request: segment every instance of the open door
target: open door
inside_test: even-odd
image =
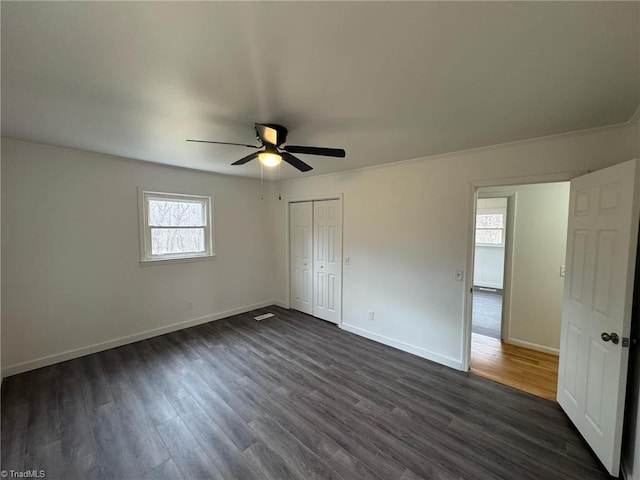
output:
[[[635,262],[637,247],[639,216],[639,186],[637,160],[632,160],[571,180],[571,187],[566,260],[567,261],[561,335],[558,389],[558,402],[594,451],[611,475],[617,477],[619,473],[630,333]]]

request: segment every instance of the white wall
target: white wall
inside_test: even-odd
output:
[[[259,180],[217,175],[133,161],[68,149],[4,140],[2,144],[2,351],[5,373],[13,373],[145,336],[173,329],[180,322],[201,322],[272,302],[273,234],[270,219],[271,201],[260,201]],[[164,191],[213,195],[214,199],[214,229],[216,258],[212,260],[164,265],[140,266],[137,186]],[[187,312],[186,301],[193,301],[193,310]]]
[[[630,159],[638,155],[636,129],[627,127],[570,135],[418,160],[339,174],[297,179],[285,182],[282,189],[285,197],[307,196],[317,194],[343,193],[344,256],[350,256],[350,265],[343,267],[343,328],[398,347],[460,369],[463,361],[464,299],[470,285],[454,280],[455,270],[466,268],[472,213],[472,182],[484,179],[504,179],[558,172],[581,172],[602,167]],[[286,209],[281,207],[275,225],[279,250],[278,257],[279,299],[288,300],[285,218]],[[368,321],[368,311],[375,311],[375,321]]]
[[[503,289],[504,263],[504,255],[505,251],[504,247],[476,246],[474,258],[474,286],[487,287],[497,289]]]
[[[511,282],[504,294],[509,297],[505,305],[505,314],[507,325],[505,341],[514,344],[550,353],[558,353],[562,312],[564,278],[560,276],[560,266],[565,264],[566,240],[569,200],[569,182],[480,189],[482,196],[508,194],[513,195],[512,227],[510,257],[508,264],[511,271]]]

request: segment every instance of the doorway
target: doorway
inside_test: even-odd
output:
[[[480,191],[476,205],[474,259],[473,302],[472,329],[473,333],[498,340],[502,340],[503,301],[505,254],[508,197],[484,197]]]
[[[542,348],[560,353],[556,400],[612,476],[619,475],[630,339],[638,230],[640,222],[640,169],[635,159],[590,172],[577,172],[516,179],[519,184],[542,185],[542,181],[569,181],[569,207],[566,213],[566,236],[562,239],[566,246],[566,271],[562,260],[559,270],[563,288],[560,341],[557,349]],[[509,224],[507,230],[507,252],[505,262],[505,295],[503,339],[508,331],[509,347],[514,347],[514,339],[526,331],[527,322],[514,329],[515,304],[523,298],[516,298],[515,290],[509,294],[508,289],[518,283],[508,278],[509,272],[515,275],[518,269],[508,267],[509,262],[515,265],[515,251],[510,256],[509,245],[519,245],[518,241],[510,241]],[[463,350],[463,368],[471,370],[473,275],[469,275],[466,285],[468,294],[465,303],[465,337],[468,347]],[[523,222],[517,208],[515,214],[516,232],[524,225],[532,237],[535,229],[546,232],[549,223]],[[535,312],[538,320],[545,322],[551,317],[537,314],[537,308],[551,306],[552,302],[533,304],[529,290],[525,290],[530,312]],[[469,222],[469,244],[467,268],[472,273],[475,222]],[[534,323],[538,331],[528,330],[540,343],[554,334],[554,330]],[[528,254],[526,264],[538,266],[554,256],[539,256],[532,250],[525,250]],[[474,215],[478,189],[492,184],[482,181],[471,185],[470,196]],[[534,217],[551,221],[555,210],[566,203],[546,204],[545,216]],[[532,275],[528,280],[530,286],[550,287],[554,282],[550,278],[548,282]],[[543,246],[553,245],[557,239],[550,235],[543,238]],[[530,349],[537,345],[520,340],[519,344]],[[515,204],[519,205],[522,198],[518,192]],[[508,185],[508,181],[496,180],[499,185]],[[557,258],[552,270],[557,266]]]
[[[554,401],[556,397],[558,365],[564,284],[564,273],[569,195],[569,182],[479,188],[477,192],[475,227],[471,350],[470,372]]]

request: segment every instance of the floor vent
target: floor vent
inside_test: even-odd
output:
[[[260,321],[274,316],[274,314],[272,313],[265,313],[267,314],[260,315],[256,317],[254,317],[255,320]]]

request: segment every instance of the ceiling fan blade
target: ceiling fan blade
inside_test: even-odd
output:
[[[283,160],[299,170],[303,172],[309,171],[313,169],[312,167],[286,151],[281,153]]]
[[[228,142],[210,141],[200,140],[188,139],[185,141],[190,142],[206,143],[215,144],[232,145],[241,146],[258,149],[261,146],[256,146],[247,144],[235,143]]]
[[[346,154],[345,149],[314,147],[293,145],[289,145],[282,148],[286,151],[292,153],[307,154],[325,156],[345,158]]]
[[[243,165],[254,159],[258,157],[258,152],[255,152],[242,158],[232,163],[231,165]]]

